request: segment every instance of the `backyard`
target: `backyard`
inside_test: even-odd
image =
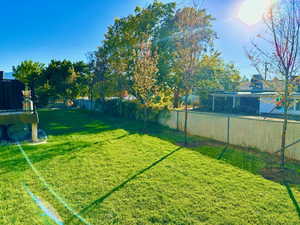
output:
[[[46,131],[49,136],[48,143],[40,145],[22,145],[24,152],[17,145],[1,146],[0,155],[0,224],[34,225],[39,224],[194,224],[273,224],[299,224],[297,200],[300,196],[296,186],[292,187],[264,179],[258,172],[264,167],[263,156],[259,157],[255,154],[246,154],[236,149],[230,149],[218,160],[223,148],[221,145],[206,145],[207,140],[197,137],[190,137],[191,141],[205,143],[188,149],[176,144],[182,142],[185,137],[179,132],[152,123],[144,133],[142,123],[79,110],[43,110],[39,113],[41,122],[40,127]],[[61,223],[50,219],[49,214],[54,215]],[[47,212],[38,202],[42,202],[51,213]],[[34,171],[29,163],[33,163]]]

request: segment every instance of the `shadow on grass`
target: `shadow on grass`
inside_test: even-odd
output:
[[[95,118],[90,114],[85,113],[84,111],[78,110],[79,111],[73,110],[50,110],[46,111],[42,110],[44,111],[39,112],[40,122],[39,126],[46,130],[46,134],[56,136],[74,134],[90,134],[108,131],[115,129],[114,126],[100,121],[95,121]]]
[[[45,147],[38,150],[36,150],[25,148],[32,162],[35,163],[45,160],[49,160],[57,156],[66,154],[72,152],[76,151],[76,149],[74,149],[74,145],[70,145],[70,143],[63,143],[65,144],[51,145],[51,147]],[[2,158],[0,166],[0,175],[2,175],[6,173],[14,171],[14,172],[18,172],[23,171],[30,168],[30,167],[21,153],[17,147],[17,146],[12,150],[11,148],[9,154],[5,154],[7,159]],[[86,147],[89,145],[86,143],[80,143],[80,142],[76,144],[76,148],[81,148]],[[4,152],[0,152],[0,158],[3,153]]]
[[[58,156],[65,155],[65,154],[74,153],[80,150],[83,150],[94,145],[100,146],[115,140],[119,140],[128,136],[128,134],[117,137],[93,143],[87,142],[82,142],[76,141],[76,143],[68,142],[49,146],[45,145],[38,149],[34,147],[28,146],[23,146],[30,159],[33,163],[37,163],[44,160],[50,160]],[[13,171],[16,172],[20,172],[30,168],[27,162],[20,152],[17,146],[11,146],[4,151],[0,151],[0,157],[1,161],[0,166],[0,176]],[[76,156],[70,156],[70,160],[76,158]]]
[[[144,173],[152,168],[172,155],[182,149],[182,147],[178,147],[178,148],[167,154],[147,167],[139,171],[129,178],[120,184],[116,186],[108,192],[81,210],[81,211],[77,214],[82,215],[88,212],[98,205],[99,204],[100,204],[106,199],[109,197],[115,192],[119,190],[125,186],[126,184],[135,179],[140,175]],[[76,217],[73,216],[65,223],[68,224]]]
[[[295,207],[296,210],[299,218],[300,220],[300,207],[296,199],[290,186],[288,183],[284,183],[284,185],[286,188],[290,198]]]
[[[227,143],[224,148],[220,154],[217,158],[219,160],[221,160],[223,157],[228,148],[229,145]]]

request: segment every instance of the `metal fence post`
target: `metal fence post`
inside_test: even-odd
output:
[[[177,111],[177,131],[179,131],[179,111]]]
[[[227,144],[231,143],[230,142],[230,116],[228,116],[227,121]]]

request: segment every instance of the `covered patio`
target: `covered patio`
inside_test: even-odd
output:
[[[260,103],[260,99],[261,93],[243,92],[219,92],[221,93],[216,93],[212,94],[212,111],[214,112],[225,113],[236,113],[245,114],[258,115],[259,113]]]

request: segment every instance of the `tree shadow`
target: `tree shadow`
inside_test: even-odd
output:
[[[77,110],[56,110],[46,111],[42,110],[44,111],[39,112],[40,122],[39,127],[43,128],[48,135],[58,136],[62,135],[77,134],[90,134],[108,131],[115,129],[114,125],[107,124],[95,119],[93,115],[85,112],[81,110],[75,111]]]
[[[300,207],[296,199],[290,186],[286,181],[284,184],[284,185],[286,188],[290,198],[293,204],[294,205],[298,215],[298,216],[300,220]]]
[[[135,179],[140,175],[144,173],[154,167],[158,164],[165,160],[172,155],[182,149],[182,147],[179,147],[162,157],[158,160],[152,163],[152,164],[145,168],[139,171],[121,183],[99,198],[94,201],[84,208],[77,214],[82,215],[88,212],[98,205],[100,204],[114,193],[118,191],[123,188],[126,184]],[[74,220],[75,218],[73,215],[67,222],[66,220],[66,224],[68,224]]]
[[[51,145],[51,147],[46,147],[42,148],[39,150],[27,149],[26,152],[33,163],[36,163],[45,160],[49,160],[57,156],[67,154],[76,151],[76,149],[72,148],[75,146],[68,144],[70,143],[62,143],[64,144]],[[20,172],[29,169],[30,167],[18,148],[17,146],[14,146],[14,150],[10,149],[10,153],[8,155],[6,152],[6,160],[2,160],[0,166],[1,175],[14,171],[15,172]],[[87,145],[89,144],[83,142],[81,143],[77,143],[76,148],[82,147],[80,148],[89,146]],[[3,152],[0,153],[0,159],[2,156]]]
[[[50,160],[58,156],[64,155],[88,148],[94,145],[100,146],[115,140],[119,140],[130,135],[126,134],[117,137],[108,139],[93,143],[88,142],[78,141],[74,144],[70,142],[61,143],[54,145],[49,146],[45,145],[39,149],[33,148],[30,146],[25,146],[24,148],[30,159],[32,163],[37,163],[46,160]],[[1,164],[0,165],[0,176],[13,171],[16,172],[21,172],[31,168],[30,167],[18,148],[17,146],[11,146],[4,151],[0,151]],[[73,156],[72,159],[76,158],[76,156]]]
[[[226,152],[228,148],[229,145],[227,143],[224,148],[217,158],[219,160],[221,160]]]

